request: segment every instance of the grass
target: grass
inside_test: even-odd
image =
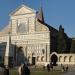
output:
[[[11,73],[8,75],[19,75],[17,70],[11,69],[9,73]]]
[[[31,68],[30,70],[31,74],[29,75],[59,75],[63,73],[59,70],[56,70],[48,72],[47,70],[43,70],[42,68]],[[13,69],[10,69],[10,74],[8,75],[19,75],[17,70]],[[0,75],[4,75],[2,74],[0,73]]]
[[[34,71],[30,73],[32,74],[30,75],[60,75],[62,73],[59,71],[55,71],[51,72],[45,71]]]
[[[31,75],[59,75],[63,73],[59,70],[48,71],[50,72],[46,71],[48,70],[43,70],[43,68],[34,68],[32,69],[31,70]]]

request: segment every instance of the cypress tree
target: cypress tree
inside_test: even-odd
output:
[[[57,39],[58,44],[57,49],[58,53],[65,53],[67,48],[66,46],[67,46],[66,42],[66,38],[64,34],[65,34],[64,31],[64,30],[60,24],[58,35],[58,41]]]

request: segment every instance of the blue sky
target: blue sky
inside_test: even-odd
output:
[[[39,9],[41,5],[42,4],[44,15],[46,23],[47,23],[57,29],[58,29],[60,24],[62,25],[65,30],[65,32],[69,35],[67,36],[74,37],[75,37],[75,0],[41,0],[43,2],[41,3],[40,4],[40,0],[4,0],[0,0],[0,29],[1,29],[8,24],[10,16],[9,18],[9,15],[10,13],[19,6],[23,4],[24,4],[36,10],[38,10]]]

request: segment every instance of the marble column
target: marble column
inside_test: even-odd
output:
[[[9,53],[10,49],[11,39],[10,35],[11,34],[7,35],[7,41],[5,53],[4,64],[5,66],[9,67]]]

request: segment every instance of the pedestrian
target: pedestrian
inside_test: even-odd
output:
[[[61,63],[61,69],[63,65]]]
[[[63,65],[62,67],[62,72],[66,71],[65,70],[65,67]]]
[[[63,72],[64,71],[64,67],[62,63],[61,65],[61,71]]]
[[[23,67],[22,71],[22,75],[30,75],[30,70],[26,64],[24,64]]]
[[[53,64],[51,62],[50,65],[51,71],[53,71]]]
[[[50,71],[50,66],[51,65],[47,64],[47,71]]]
[[[9,69],[6,65],[6,67],[4,67],[4,75],[9,75]]]
[[[18,71],[19,75],[22,75],[23,64],[21,64],[18,69]]]
[[[66,71],[68,71],[68,64],[66,67]]]
[[[43,66],[43,70],[45,70],[45,66]]]

